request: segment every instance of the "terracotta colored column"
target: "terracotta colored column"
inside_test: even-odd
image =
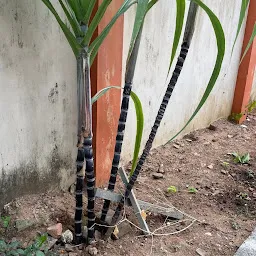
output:
[[[242,123],[246,118],[247,107],[249,103],[251,92],[254,75],[255,68],[256,64],[256,37],[253,43],[239,67],[238,75],[236,85],[232,109],[232,113],[238,114],[243,113],[243,116],[236,122]],[[256,19],[256,0],[251,0],[249,6],[248,14],[245,33],[242,50],[242,55],[250,39]]]
[[[121,90],[112,89],[95,103],[93,107],[94,152],[96,176],[96,185],[98,186],[102,185],[108,181],[113,157],[118,120],[120,111],[120,106]],[[105,87],[112,85],[121,86],[122,74],[122,63],[123,41],[123,17],[120,17],[119,19],[112,29],[101,47],[92,67],[92,93],[93,95],[98,91]],[[111,4],[104,16],[104,17],[98,28],[97,35],[101,32],[111,19],[123,2],[123,0],[114,0]],[[103,0],[98,0],[98,6],[102,1]]]

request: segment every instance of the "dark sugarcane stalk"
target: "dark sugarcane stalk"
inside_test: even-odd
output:
[[[135,43],[134,48],[128,61],[127,66],[125,78],[125,84],[122,96],[121,110],[119,120],[116,138],[116,142],[114,154],[109,182],[108,186],[108,190],[113,191],[115,187],[116,179],[119,167],[120,157],[124,135],[127,117],[129,106],[130,94],[131,92],[134,75],[137,59],[142,31],[142,27],[138,35]],[[110,205],[110,200],[105,200],[102,211],[101,221],[105,221]]]
[[[92,140],[92,120],[91,97],[90,68],[88,52],[84,48],[77,59],[78,100],[78,145],[77,168],[76,202],[75,223],[75,243],[77,244],[81,243],[82,239],[82,227],[83,203],[82,198],[83,194],[84,170],[86,175],[87,189],[88,203],[87,207],[88,221],[87,228],[88,226],[88,243],[91,243],[94,239],[94,229],[95,219],[94,208],[95,196],[94,192],[95,186],[95,179],[93,159]],[[84,164],[84,159],[86,160],[86,164]]]
[[[138,162],[134,172],[130,179],[128,184],[124,195],[118,205],[115,211],[114,215],[112,219],[111,226],[115,225],[124,207],[125,200],[128,198],[135,183],[142,167],[148,155],[151,148],[156,135],[156,133],[159,127],[169,101],[181,72],[183,66],[187,55],[193,34],[194,30],[195,23],[195,19],[198,7],[195,3],[191,1],[189,9],[189,12],[187,20],[186,25],[184,36],[179,57],[174,70],[161,104],[158,113],[151,131],[149,137],[142,154]],[[113,228],[109,228],[106,234],[106,237],[109,237],[113,231]]]

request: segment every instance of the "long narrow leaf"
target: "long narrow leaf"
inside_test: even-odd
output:
[[[72,16],[69,12],[62,0],[59,0],[59,2],[69,22],[72,28],[74,33],[76,36],[77,37],[81,35],[81,32],[80,27],[76,19],[72,18]]]
[[[76,39],[72,33],[69,29],[61,19],[53,6],[49,0],[42,0],[42,1],[48,8],[53,14],[55,17],[60,26],[68,41],[76,57],[79,53],[81,49],[81,48]]]
[[[136,113],[137,124],[136,131],[136,136],[134,148],[133,158],[132,165],[132,169],[130,173],[130,177],[132,175],[134,171],[137,164],[139,154],[140,150],[141,142],[143,133],[144,125],[144,117],[142,105],[140,100],[138,96],[132,91],[131,92],[131,97],[133,101],[135,107]],[[111,89],[122,89],[121,87],[117,86],[110,86],[106,87],[101,90],[92,97],[92,104],[94,103],[100,98],[104,95]]]
[[[78,21],[81,21],[83,17],[82,8],[80,5],[81,4],[77,1],[79,0],[66,0],[74,12]]]
[[[235,45],[239,34],[242,26],[242,24],[244,20],[247,8],[250,1],[251,0],[242,0],[241,4],[240,13],[239,21],[237,30],[235,39],[233,45],[231,55],[232,56],[234,48]]]
[[[253,31],[247,46],[245,50],[241,59],[240,63],[240,65],[246,55],[254,40],[256,36],[256,22],[254,25]]]
[[[81,5],[82,11],[83,14],[86,13],[86,12],[91,1],[92,0],[78,0],[79,2],[80,7]]]
[[[126,0],[125,0],[121,7],[119,9],[111,20],[108,24],[103,30],[99,36],[91,43],[89,49],[91,64],[92,64],[102,43],[106,37],[109,33],[111,29],[116,22],[118,18],[124,14],[132,5],[136,3],[136,1]]]
[[[95,31],[107,9],[107,8],[112,1],[113,0],[103,0],[102,4],[99,7],[93,19],[90,24],[87,32],[82,42],[83,47],[84,46],[88,46]]]
[[[147,8],[147,12],[159,1],[157,0],[151,0],[148,4]]]
[[[188,125],[193,119],[205,103],[215,84],[220,72],[222,65],[225,52],[225,37],[223,29],[219,20],[216,16],[205,4],[200,1],[202,0],[192,0],[197,4],[206,12],[209,17],[211,22],[214,29],[215,35],[216,36],[218,52],[213,72],[212,73],[210,80],[204,93],[196,109],[183,128],[168,141],[170,141],[177,137]]]
[[[111,89],[123,89],[119,86],[109,86],[107,87],[106,87],[97,92],[92,98],[91,103],[92,101],[92,105],[93,104],[100,98],[104,95]]]
[[[131,92],[131,97],[133,100],[136,112],[137,123],[136,138],[135,142],[133,158],[132,167],[130,174],[130,176],[133,174],[137,164],[141,143],[143,133],[144,123],[144,118],[142,106],[141,102],[137,95],[132,91]]]
[[[185,0],[176,0],[176,25],[174,37],[172,50],[171,59],[168,71],[169,74],[169,72],[175,56],[180,39],[182,32],[183,25],[184,21],[185,12],[186,4]]]
[[[89,23],[90,18],[95,5],[97,1],[98,0],[90,0],[90,2],[86,10],[85,17],[84,15],[83,22],[88,25]]]

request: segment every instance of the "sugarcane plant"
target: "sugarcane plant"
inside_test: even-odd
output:
[[[190,119],[186,125],[191,121],[200,109],[208,97],[216,81],[220,71],[225,51],[225,36],[221,25],[218,19],[212,11],[204,4],[199,0],[192,0],[190,4],[183,40],[179,56],[177,62],[161,104],[153,126],[143,152],[136,165],[135,170],[132,170],[130,178],[125,191],[124,195],[116,208],[114,215],[112,219],[111,226],[115,225],[122,210],[123,210],[126,199],[128,198],[135,183],[142,167],[148,155],[151,148],[162,119],[171,96],[175,86],[176,85],[186,58],[194,31],[195,21],[198,6],[204,9],[210,19],[214,29],[216,37],[218,49],[218,54],[212,76],[201,101]],[[176,28],[173,47],[171,58],[170,68],[175,55],[181,32],[184,17],[185,1],[177,1],[177,11]],[[110,228],[106,234],[107,238],[112,232],[113,228]]]
[[[108,190],[113,191],[115,186],[120,159],[130,97],[131,96],[135,103],[137,116],[137,129],[132,169],[130,175],[130,179],[125,191],[124,196],[118,205],[112,220],[112,226],[115,224],[124,206],[125,201],[129,195],[152,146],[153,142],[171,96],[180,74],[186,58],[192,38],[195,25],[196,13],[199,5],[207,14],[213,26],[216,37],[218,52],[215,65],[209,82],[206,88],[203,96],[191,117],[185,125],[171,140],[181,133],[197,114],[206,101],[214,86],[220,72],[225,51],[225,36],[221,25],[215,14],[200,0],[191,0],[182,44],[178,59],[156,118],[147,142],[142,154],[138,161],[138,159],[143,127],[143,116],[140,103],[138,97],[131,91],[136,64],[145,18],[148,12],[159,0],[124,0],[120,8],[100,34],[93,40],[93,35],[106,11],[113,0],[103,0],[99,6],[97,0],[58,0],[61,7],[69,24],[67,26],[63,21],[50,0],[41,0],[53,14],[63,31],[75,55],[77,62],[78,122],[78,141],[76,195],[75,230],[75,244],[81,243],[82,239],[82,213],[83,206],[82,201],[84,178],[84,172],[86,177],[88,201],[87,209],[88,221],[88,236],[87,242],[91,243],[94,238],[95,217],[94,212],[95,190],[95,180],[93,160],[92,139],[92,101],[94,102],[110,89],[118,87],[112,86],[104,89],[96,94],[91,101],[91,97],[90,68],[102,43],[119,17],[125,13],[131,6],[136,4],[136,12],[132,35],[126,65],[125,81],[123,90],[121,108],[116,138],[116,142],[108,188]],[[176,20],[176,26],[169,70],[170,72],[180,39],[184,21],[186,0],[176,0],[177,7]],[[111,202],[105,199],[102,211],[101,221],[104,222]],[[249,0],[242,0],[242,8],[244,3],[248,6]],[[241,11],[240,19],[244,18],[245,12]],[[108,230],[107,235],[111,234],[111,229]],[[241,25],[237,32],[239,33]]]
[[[195,23],[196,14],[198,6],[199,6],[206,12],[210,19],[215,33],[218,51],[214,68],[211,77],[204,93],[197,107],[183,128],[168,141],[170,141],[177,137],[188,125],[193,119],[205,103],[211,92],[220,73],[225,52],[225,36],[220,22],[214,13],[200,0],[191,0],[183,41],[181,45],[180,55],[179,56],[177,62],[161,104],[158,113],[142,154],[137,163],[135,163],[136,169],[132,168],[130,175],[130,179],[125,191],[124,195],[116,208],[111,224],[112,227],[115,225],[120,214],[123,209],[125,201],[129,196],[136,180],[152,146],[155,137],[166,109],[168,103],[178,79],[188,52],[191,40],[193,35]],[[177,6],[176,27],[169,71],[171,67],[179,41],[182,29],[185,10],[185,0],[176,0]],[[239,32],[240,32],[242,23],[245,17],[246,10],[249,4],[250,0],[242,0],[238,27],[233,47],[234,48]],[[241,58],[241,63],[256,35],[256,22],[251,37],[245,50]],[[114,228],[109,228],[106,237],[108,237],[112,232]],[[232,57],[233,49],[231,55]]]
[[[82,198],[83,194],[84,172],[86,177],[88,201],[87,208],[88,224],[87,222],[88,232],[88,243],[92,242],[94,238],[94,234],[95,216],[94,212],[95,196],[95,180],[93,156],[92,141],[93,136],[92,131],[92,110],[91,93],[90,68],[102,43],[119,17],[125,13],[131,6],[138,2],[133,0],[125,0],[111,20],[96,39],[92,39],[96,29],[113,0],[103,0],[99,6],[97,0],[58,0],[59,3],[69,24],[66,25],[50,0],[40,0],[45,4],[55,17],[66,37],[73,51],[77,61],[77,81],[78,121],[78,141],[77,145],[78,149],[77,158],[76,202],[75,221],[75,243],[78,244],[82,242],[82,226],[83,202]]]

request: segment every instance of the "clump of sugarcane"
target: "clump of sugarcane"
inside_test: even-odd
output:
[[[224,55],[225,49],[225,40],[224,33],[217,17],[212,13],[210,9],[199,0],[193,0],[190,4],[188,16],[185,29],[183,41],[181,45],[181,50],[174,70],[169,83],[161,104],[153,126],[140,159],[138,161],[135,169],[131,176],[128,184],[127,184],[125,192],[115,211],[114,215],[111,222],[111,226],[115,225],[120,214],[124,207],[125,201],[128,198],[135,183],[142,167],[148,155],[151,148],[157,132],[173,91],[179,77],[187,55],[193,34],[195,25],[195,20],[198,6],[197,4],[201,6],[206,12],[210,18],[216,34],[218,49],[218,53],[216,62],[214,70],[212,76],[201,101],[199,105],[186,125],[182,130],[184,129],[197,113],[204,103],[209,95],[215,83],[219,73],[222,63]],[[110,236],[114,228],[109,228],[106,234],[106,237]],[[174,56],[172,53],[172,60]]]
[[[153,1],[145,0],[139,0],[138,3],[134,24],[132,37],[126,66],[125,81],[122,97],[121,109],[120,114],[117,131],[115,149],[112,164],[111,172],[109,180],[108,189],[109,191],[113,191],[115,187],[117,175],[119,167],[120,158],[126,123],[129,106],[130,95],[131,93],[133,81],[139,49],[141,38],[144,19],[146,14],[154,5],[158,0],[151,0]],[[101,216],[101,221],[105,221],[110,205],[110,200],[105,200],[104,203]],[[133,159],[136,160],[136,155]]]
[[[82,226],[83,204],[82,198],[83,194],[84,175],[86,176],[88,200],[87,209],[88,221],[87,225],[88,229],[88,237],[87,242],[90,243],[94,240],[94,234],[95,216],[94,212],[95,190],[95,180],[93,156],[92,141],[93,136],[92,131],[92,118],[91,95],[90,67],[102,43],[119,17],[125,13],[137,1],[129,0],[124,0],[122,5],[101,33],[92,41],[92,37],[104,15],[112,0],[103,0],[99,5],[97,0],[64,0],[58,0],[67,19],[71,28],[66,25],[52,4],[50,0],[42,0],[55,17],[66,37],[74,53],[77,60],[77,76],[78,120],[78,136],[77,170],[76,193],[75,229],[75,238],[74,242],[78,244],[82,242]],[[96,13],[92,15],[94,9],[96,9]]]

